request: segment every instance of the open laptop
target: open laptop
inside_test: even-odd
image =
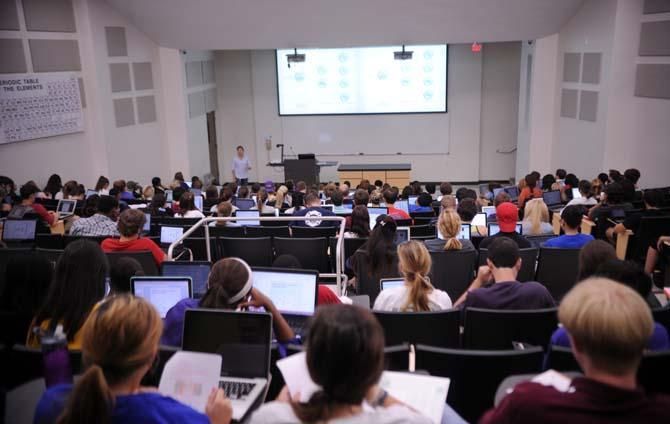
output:
[[[334,210],[335,206],[332,204],[324,204],[320,206],[320,208],[328,210],[332,212],[334,212]]]
[[[505,190],[501,187],[502,188],[494,188],[493,191],[493,197],[497,196],[500,193],[504,191]]]
[[[232,418],[236,421],[242,421],[248,414],[253,406],[259,404],[267,386],[270,369],[270,355],[272,331],[272,316],[268,313],[239,312],[210,309],[186,309],[182,345],[182,350],[219,354],[223,357],[219,387],[223,389],[231,402],[233,411]]]
[[[160,237],[160,243],[162,247],[167,247],[173,243],[177,240],[183,235],[184,229],[185,228],[181,227],[161,226]]]
[[[169,310],[171,308],[183,299],[192,297],[192,280],[188,277],[169,277],[143,276],[141,277],[131,277],[131,290],[133,295],[144,298],[156,308],[162,318],[164,318]]]
[[[561,197],[561,192],[558,190],[543,192],[542,197],[549,210],[558,210],[563,208],[563,205]]]
[[[460,231],[457,237],[457,239],[461,239],[462,240],[464,239],[469,240],[471,235],[471,231],[470,224],[464,223],[463,224],[462,222]],[[445,239],[441,233],[441,232],[437,231],[437,238],[441,240],[445,240]]]
[[[196,208],[200,211],[203,211],[203,197],[200,195],[194,197],[194,204]]]
[[[410,195],[407,200],[409,205],[416,205],[417,203],[418,196],[414,195]]]
[[[407,213],[409,214],[409,201],[407,200],[399,200],[395,202],[394,207],[397,209],[402,210]]]
[[[404,279],[400,278],[389,278],[387,279],[381,279],[380,282],[380,286],[381,290],[389,289],[391,288],[402,287],[404,284]]]
[[[483,212],[479,213],[477,213],[473,218],[471,222],[471,226],[478,226],[485,227],[487,223],[487,214]]]
[[[397,227],[396,232],[395,244],[398,245],[411,239],[410,234],[410,228],[408,227]]]
[[[314,314],[317,302],[317,284],[318,272],[309,270],[286,269],[276,268],[263,268],[253,267],[253,286],[271,299],[297,336],[301,337],[305,335],[307,320]]]
[[[332,211],[336,214],[341,215],[348,215],[352,213],[352,205],[344,205],[344,204],[340,206],[334,206]]]
[[[69,217],[73,215],[75,211],[77,200],[70,200],[62,199],[58,201],[57,211],[60,218],[65,218]]]
[[[98,195],[99,193],[95,190],[91,189],[87,189],[85,194],[85,198],[88,199],[90,197],[94,195]]]
[[[191,187],[190,191],[194,196],[195,197],[202,197],[202,189],[192,188]]]
[[[207,283],[211,267],[211,263],[207,261],[164,261],[162,264],[162,276],[171,277],[187,277],[191,278],[192,284],[193,297],[198,299],[203,297],[207,290]]]
[[[488,236],[492,236],[500,232],[500,229],[498,223],[489,223],[488,226]],[[515,232],[522,234],[522,224],[517,222]]]
[[[30,219],[20,220],[7,219],[4,222],[2,233],[2,241],[19,242],[25,242],[34,241],[35,239],[37,220]]]
[[[483,206],[482,208],[482,212],[486,214],[487,221],[489,220],[491,216],[496,214],[496,210],[495,206]]]
[[[151,214],[149,213],[145,213],[145,221],[144,225],[142,229],[142,233],[144,234],[148,234],[150,233],[151,223]]]
[[[580,189],[576,187],[571,189],[572,194],[572,198],[574,199],[578,199],[582,198],[582,196],[579,190]]]
[[[371,231],[375,227],[377,218],[381,215],[387,214],[388,213],[388,209],[379,207],[380,208],[373,207],[369,207],[368,209],[370,220],[370,227]]]
[[[503,190],[508,193],[510,197],[512,202],[517,202],[519,195],[519,190],[517,186],[507,186],[509,187],[504,187]]]
[[[165,190],[164,193],[166,197],[166,203],[172,203],[173,201],[173,190]]]
[[[243,210],[249,210],[255,206],[255,201],[252,199],[250,199],[236,198],[233,203],[238,209]]]
[[[248,218],[260,218],[260,213],[256,210],[252,211],[246,210],[239,210],[235,212],[235,217]],[[261,225],[259,220],[240,220],[236,222],[241,226],[259,226]]]

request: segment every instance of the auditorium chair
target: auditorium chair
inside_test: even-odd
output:
[[[546,350],[549,343],[551,336],[558,326],[557,308],[522,310],[498,310],[478,308],[466,308],[464,321],[463,346],[467,349],[513,349],[513,342],[519,342],[533,346],[538,346]]]
[[[343,263],[346,265],[347,260],[360,248],[367,242],[368,238],[344,238],[343,241],[344,248]],[[329,238],[329,249],[331,262],[333,270],[337,269],[336,268],[336,258],[337,238]],[[344,272],[344,265],[342,269]]]
[[[9,363],[3,364],[3,385],[8,390],[26,382],[39,378],[43,378],[44,374],[42,349],[38,348],[32,348],[19,344],[15,344],[8,353],[9,359]],[[73,375],[81,373],[82,369],[82,355],[80,350],[69,350],[71,371]]]
[[[538,253],[538,249],[534,247],[530,248],[519,249],[519,253],[522,261],[521,268],[516,279],[521,282],[533,281],[535,278],[536,268],[536,264]],[[487,264],[486,260],[488,255],[488,249],[479,249],[479,261],[478,266],[482,266]]]
[[[368,255],[366,251],[362,250],[358,250],[353,255],[350,262],[356,277],[356,295],[369,295],[371,305],[373,305],[380,291],[380,280],[384,278],[394,278],[399,277],[398,264],[397,257],[394,256],[393,262],[384,272],[373,274],[369,272]]]
[[[452,301],[456,301],[467,289],[471,283],[474,277],[474,273],[477,257],[477,252],[473,250],[468,251],[452,251],[430,252],[432,261],[431,276],[431,282],[435,287],[448,293]]]
[[[414,344],[420,344],[437,347],[456,348],[460,347],[459,338],[460,309],[455,308],[449,310],[425,312],[396,312],[374,311],[374,314],[384,330],[386,347],[405,343]]]
[[[425,224],[427,225],[418,225],[410,226],[410,238],[413,239],[416,237],[426,237],[428,236],[436,239],[437,235],[435,226]]]
[[[124,257],[130,257],[138,261],[141,265],[145,275],[148,276],[155,276],[160,275],[158,269],[156,262],[152,253],[148,251],[130,251],[110,252],[106,252],[110,268],[111,269],[119,258]]]
[[[6,269],[8,264],[12,257],[19,255],[28,254],[34,254],[33,250],[27,247],[25,248],[8,248],[0,249],[0,293],[3,290],[6,282]]]
[[[290,237],[290,232],[288,226],[246,226],[246,235],[249,237]]]
[[[64,246],[66,247],[71,243],[78,240],[82,239],[91,241],[100,244],[106,239],[112,237],[108,236],[77,236],[65,234],[63,237]]]
[[[56,264],[60,258],[63,252],[63,249],[47,249],[37,248],[35,250],[35,254],[45,257],[52,265],[55,269]]]
[[[210,237],[227,237],[240,238],[245,237],[245,227],[241,226],[210,226],[209,231]]]
[[[293,237],[298,238],[306,238],[329,237],[335,237],[339,228],[340,227],[314,227],[292,226],[291,229]]]
[[[670,304],[660,308],[652,308],[652,314],[655,322],[657,322],[664,326],[666,329],[670,329]]]
[[[207,261],[207,251],[206,238],[202,237],[189,237],[183,240],[183,247],[191,252],[193,261]],[[211,261],[214,262],[221,258],[221,256],[217,246],[216,238],[210,236],[210,245]]]
[[[236,257],[245,261],[251,266],[271,267],[274,258],[273,254],[272,241],[272,237],[244,238],[239,238],[221,237],[216,240],[223,258],[230,257]]]
[[[310,269],[317,270],[321,273],[330,273],[330,265],[327,250],[328,247],[327,238],[323,237],[307,238],[295,238],[275,237],[273,241],[276,254],[278,256],[287,254],[295,256],[299,261],[303,269]]]
[[[526,237],[531,243],[534,248],[539,249],[546,242],[554,238],[558,237],[558,235],[554,234],[550,235],[540,235],[526,236]]]
[[[58,249],[62,250],[65,246],[62,234],[36,234],[35,241],[35,246],[39,248],[50,249]]]
[[[580,249],[550,248],[542,247],[540,249],[536,276],[536,280],[545,286],[556,302],[558,303],[569,290],[576,284],[578,273]]]
[[[386,346],[384,349],[384,369],[392,371],[408,371],[409,367],[409,360],[410,346],[406,343],[393,346]]]

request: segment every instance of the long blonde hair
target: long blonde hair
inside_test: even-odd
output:
[[[163,327],[162,320],[153,306],[143,299],[126,294],[111,297],[101,303],[90,315],[82,329],[82,349],[84,364],[89,367],[75,385],[65,409],[57,420],[58,424],[86,422],[110,423],[114,402],[114,396],[110,389],[110,385],[118,384],[128,378],[139,369],[150,366],[156,356]]]
[[[418,312],[430,310],[429,303],[428,294],[432,292],[434,288],[430,282],[428,275],[431,269],[432,261],[430,256],[424,244],[416,241],[410,241],[398,245],[397,251],[399,262],[399,270],[405,281],[405,285],[409,286],[409,291],[406,304],[402,307],[402,311],[411,311]]]
[[[462,250],[462,242],[456,237],[459,235],[461,226],[461,220],[457,212],[452,209],[447,209],[443,211],[438,220],[438,230],[445,240],[444,250]]]
[[[277,189],[275,197],[275,208],[280,209],[281,209],[285,199],[285,197],[288,192],[288,189],[284,184]]]
[[[524,208],[524,221],[530,221],[531,225],[530,235],[538,235],[542,233],[541,224],[544,222],[549,222],[549,214],[548,209],[543,200],[538,198],[527,201]]]

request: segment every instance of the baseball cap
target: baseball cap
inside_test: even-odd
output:
[[[266,190],[268,193],[272,193],[275,191],[275,187],[273,182],[271,180],[267,180],[266,182],[265,180],[264,186]]]
[[[505,202],[496,207],[496,214],[499,227],[501,232],[505,232],[510,233],[515,231],[518,218],[518,211],[517,207],[513,204],[509,202]]]

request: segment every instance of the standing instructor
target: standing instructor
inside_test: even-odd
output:
[[[238,145],[237,150],[237,155],[234,159],[232,168],[233,178],[237,183],[238,186],[242,186],[248,184],[248,172],[251,168],[250,163],[248,159],[245,155],[244,147]]]

